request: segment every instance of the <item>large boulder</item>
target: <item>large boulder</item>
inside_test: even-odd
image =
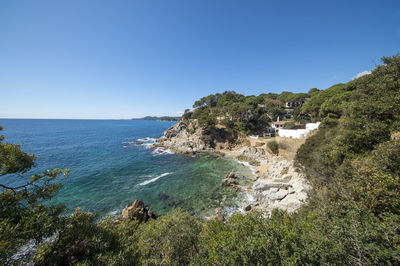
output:
[[[156,219],[156,214],[147,207],[146,207],[142,201],[138,199],[126,206],[123,210],[121,214],[114,219],[114,222],[118,223],[130,220],[136,220],[140,222],[145,222],[149,220],[150,219]]]
[[[282,189],[279,190],[275,192],[271,192],[267,194],[267,196],[270,200],[274,201],[272,200],[281,200],[285,198],[288,194],[288,190]]]

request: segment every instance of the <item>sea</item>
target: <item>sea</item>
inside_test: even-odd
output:
[[[96,213],[98,217],[113,216],[118,215],[126,205],[137,199],[141,200],[159,215],[163,215],[175,208],[181,208],[197,217],[202,217],[215,214],[215,208],[221,208],[228,213],[241,210],[240,202],[244,194],[229,187],[220,186],[221,181],[232,170],[244,176],[251,176],[250,169],[232,158],[223,157],[215,158],[210,155],[202,155],[194,157],[174,154],[167,150],[162,152],[151,147],[157,138],[163,135],[164,131],[176,122],[147,121],[143,120],[73,120],[51,119],[0,119],[0,124],[3,128],[0,134],[5,137],[4,142],[21,145],[22,150],[39,158],[36,162],[36,166],[26,173],[19,175],[10,175],[0,176],[0,182],[7,185],[14,186],[26,183],[31,175],[55,168],[70,169],[69,177],[56,179],[64,185],[55,197],[45,204],[63,203],[69,213],[79,206],[80,210]]]

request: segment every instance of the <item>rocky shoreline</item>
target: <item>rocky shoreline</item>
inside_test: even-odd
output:
[[[205,144],[202,140],[202,129],[197,126],[197,121],[191,121],[179,122],[165,131],[164,136],[158,139],[152,148],[157,148],[161,153],[164,150],[169,150],[175,153],[187,155],[195,155],[201,153],[208,153],[215,156],[229,156],[234,158],[240,162],[244,163],[253,171],[253,176],[247,177],[249,186],[240,186],[238,181],[243,177],[237,177],[234,172],[229,173],[223,181],[221,185],[233,187],[244,192],[245,194],[239,211],[246,211],[255,210],[263,212],[268,216],[274,208],[285,210],[290,213],[296,211],[306,200],[310,186],[307,182],[303,174],[296,169],[293,164],[293,158],[297,148],[293,148],[294,145],[289,144],[293,149],[279,150],[283,155],[278,156],[272,153],[267,146],[268,139],[264,139],[257,140],[244,137],[234,146],[228,143],[216,143],[212,147]],[[215,217],[221,217],[221,211],[217,208]],[[289,140],[281,139],[282,144]]]

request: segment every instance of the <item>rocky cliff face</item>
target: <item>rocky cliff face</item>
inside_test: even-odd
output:
[[[211,148],[203,142],[202,138],[202,129],[197,126],[197,122],[194,120],[189,122],[179,122],[165,131],[164,135],[157,141],[158,143],[154,146],[162,147],[170,150],[175,153],[191,155],[200,152],[209,150]]]

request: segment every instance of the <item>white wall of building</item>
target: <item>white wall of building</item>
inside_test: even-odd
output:
[[[306,125],[306,129],[310,131],[317,129],[318,129],[318,128],[320,124],[320,122],[316,122],[318,123],[307,123]]]
[[[306,129],[279,129],[278,133],[280,137],[293,138],[298,139],[306,137],[310,132],[318,128],[320,124],[320,122],[316,122],[318,123],[307,123],[306,125]]]

